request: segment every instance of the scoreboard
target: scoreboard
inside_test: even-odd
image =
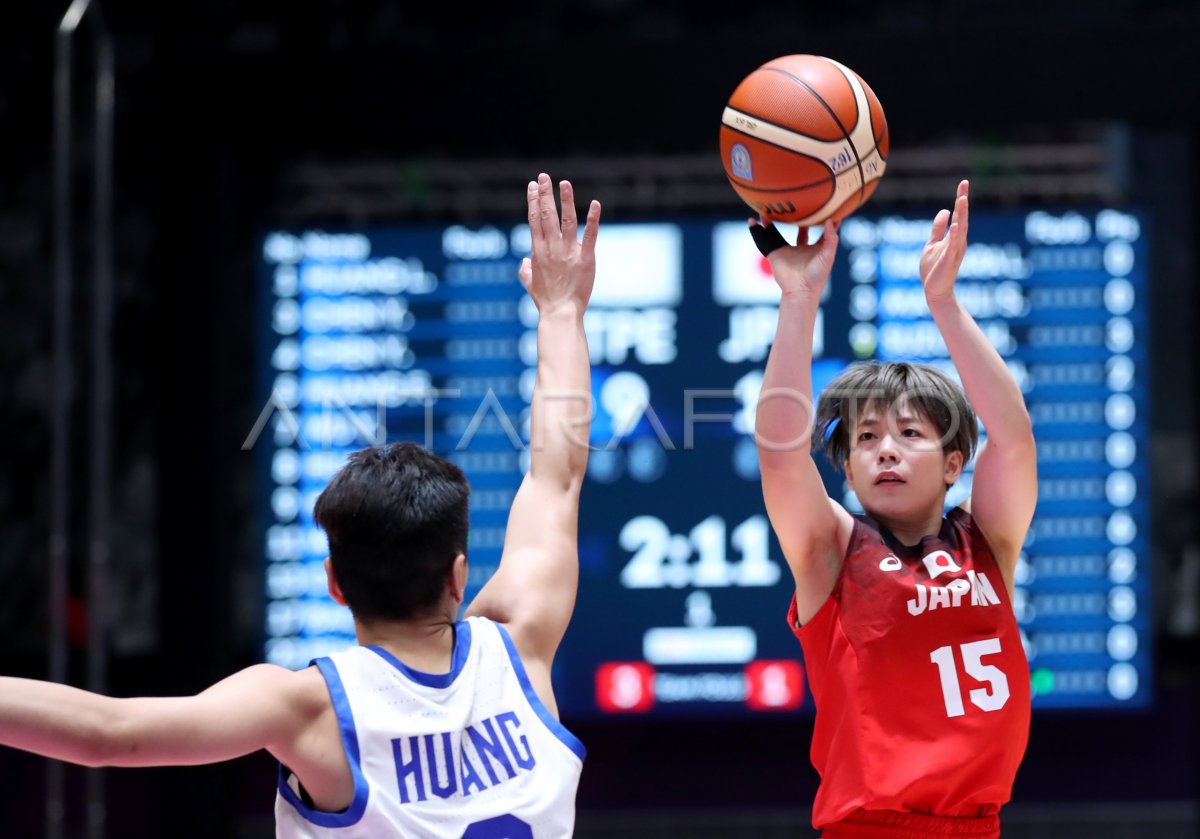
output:
[[[742,222],[690,218],[603,225],[597,249],[597,280],[585,323],[593,367],[595,415],[580,517],[580,586],[576,613],[555,664],[556,697],[565,716],[719,716],[811,712],[800,649],[783,621],[793,585],[763,508],[753,433],[755,407],[778,315],[779,291]],[[292,668],[354,641],[350,614],[327,598],[322,564],[328,545],[311,517],[314,499],[351,450],[398,440],[415,440],[462,466],[472,486],[468,600],[499,563],[508,509],[528,463],[528,420],[536,357],[537,312],[515,275],[531,244],[524,224],[271,232],[263,240],[261,269],[269,321],[264,324],[264,407],[249,441],[264,455],[265,658]],[[1151,700],[1146,217],[1125,209],[1079,207],[1018,212],[975,210],[956,292],[1022,386],[1038,442],[1040,502],[1016,571],[1014,607],[1030,665],[1035,708],[1140,707]],[[917,266],[933,212],[913,216],[857,214],[846,220],[814,337],[815,391],[857,359],[910,360],[954,370],[924,301]],[[840,474],[819,460],[829,493],[854,513],[861,509]],[[971,491],[969,467],[946,501],[959,504]]]

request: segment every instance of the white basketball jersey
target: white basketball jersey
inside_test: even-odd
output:
[[[572,836],[575,797],[585,751],[581,743],[554,718],[534,693],[511,638],[502,626],[482,617],[457,622],[451,672],[437,675],[414,671],[379,647],[355,647],[315,661],[326,681],[341,728],[343,743],[355,781],[355,797],[347,810],[337,813],[314,810],[301,800],[290,772],[281,766],[275,810],[278,837],[412,837],[446,839],[555,839]]]

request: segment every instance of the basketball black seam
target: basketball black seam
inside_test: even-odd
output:
[[[810,188],[833,181],[835,179],[829,178],[807,184],[786,187],[774,188],[764,188],[751,185],[740,181],[727,174],[727,179],[735,185],[754,192],[765,193],[772,193],[798,191]]]
[[[845,139],[850,140],[849,135],[844,125],[836,113],[822,97],[822,96],[802,79],[781,68],[773,67],[761,67],[760,70],[775,72],[785,76],[804,87],[824,108],[841,130]],[[855,97],[855,123],[857,124],[859,116],[857,99]]]
[[[841,130],[844,138],[851,148],[856,157],[856,165],[860,174],[860,206],[865,192],[866,180],[861,158],[852,138],[840,119],[820,94],[800,78],[781,68],[763,66],[760,70],[775,72],[791,79],[806,89],[826,110]],[[860,118],[858,103],[851,80],[843,75],[851,89],[855,104],[855,125],[857,125]],[[870,124],[870,110],[868,101],[868,119]],[[842,68],[836,68],[840,74]]]
[[[877,135],[875,132],[875,127],[872,113],[870,108],[870,104],[868,101],[868,114],[871,125],[871,133],[873,140],[873,146],[866,156],[869,157],[871,153],[879,151],[881,141],[886,137],[887,133],[886,116],[882,126],[882,133]],[[886,163],[888,157],[880,151],[879,154],[880,158]]]
[[[839,139],[846,139],[842,126],[838,123],[838,128],[843,130],[843,136],[829,139],[808,134],[765,118],[753,112],[729,106],[732,110],[758,121],[764,124],[813,141],[823,143],[836,144]],[[726,123],[722,119],[722,125],[733,130],[743,133],[748,133]],[[797,151],[800,154],[807,154]],[[756,136],[752,134],[748,136]],[[792,149],[788,151],[796,151]]]

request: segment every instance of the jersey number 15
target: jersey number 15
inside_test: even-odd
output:
[[[999,710],[1005,705],[1010,695],[1007,677],[999,668],[982,662],[983,657],[1001,652],[1001,644],[998,637],[961,645],[960,649],[965,672],[978,682],[985,683],[991,687],[972,689],[968,694],[972,704],[987,712]],[[954,653],[952,646],[942,646],[930,653],[930,659],[938,668],[947,716],[951,718],[961,716],[965,713]]]

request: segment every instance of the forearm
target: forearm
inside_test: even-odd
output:
[[[0,677],[0,744],[57,759],[85,765],[100,765],[106,760],[108,739],[105,733],[113,728],[117,700],[60,684],[17,678]]]
[[[1032,435],[1031,423],[1021,391],[1002,358],[970,315],[953,296],[941,301],[929,301],[930,310],[951,355],[969,401],[983,423],[992,444],[1000,446],[1028,441]]]
[[[537,372],[531,407],[530,430],[530,472],[539,479],[545,478],[567,487],[578,487],[586,470],[591,413],[590,362],[582,318],[583,312],[574,306],[565,304],[541,313],[537,334],[538,357]]]
[[[797,453],[808,456],[814,408],[812,401],[812,349],[819,298],[803,293],[785,293],[781,301],[778,326],[766,367],[756,415],[756,431],[761,457],[769,458]]]

